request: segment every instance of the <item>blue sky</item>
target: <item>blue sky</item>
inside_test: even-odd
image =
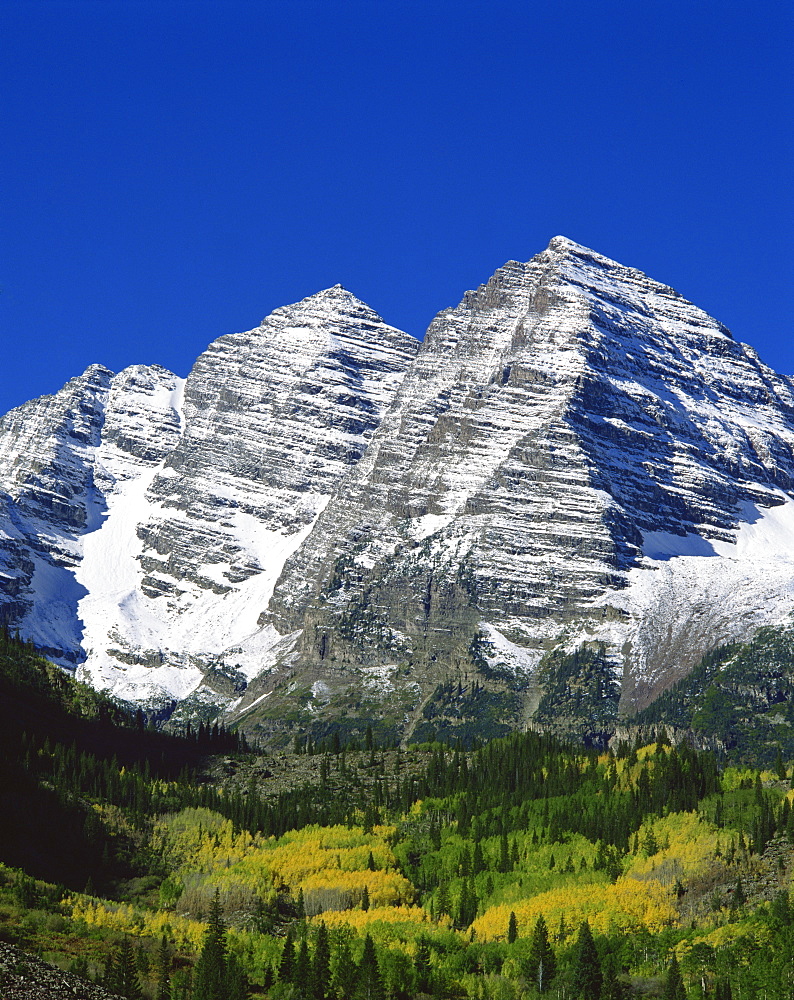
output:
[[[511,258],[527,260],[560,233],[669,283],[722,321],[778,369],[794,375],[791,329],[794,5],[695,2],[412,2],[183,2],[6,0],[0,11],[1,203],[0,308],[5,362],[0,371],[0,411],[58,387],[94,361],[116,370],[133,363],[160,363],[183,375],[212,338],[252,327],[270,310],[340,281],[394,324],[420,337],[432,317]]]

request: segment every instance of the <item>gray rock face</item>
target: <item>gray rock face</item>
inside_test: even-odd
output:
[[[432,322],[421,347],[338,286],[275,312],[253,331],[221,337],[198,359],[186,382],[158,368],[132,368],[116,376],[94,367],[56,394],[12,411],[0,423],[0,568],[5,619],[66,661],[82,662],[81,676],[132,700],[179,700],[209,714],[223,704],[246,725],[299,710],[311,720],[368,713],[406,734],[425,726],[440,698],[451,712],[486,712],[509,725],[530,722],[543,697],[543,679],[609,693],[610,711],[633,711],[688,670],[706,649],[785,618],[794,604],[794,388],[706,313],[645,275],[559,237],[528,263],[510,262]],[[592,683],[573,675],[579,662],[599,664]],[[578,659],[563,655],[584,644],[594,652]]]
[[[3,601],[1,611],[6,623],[19,628],[54,658],[69,665],[83,659],[78,603],[86,593],[74,576],[83,559],[83,538],[103,525],[109,497],[125,482],[161,461],[179,436],[179,419],[168,401],[179,379],[163,368],[135,366],[115,376],[100,366],[93,366],[53,396],[41,397],[9,412],[0,422],[0,486],[4,511],[0,540]]]
[[[207,698],[239,687],[260,668],[262,651],[273,642],[272,632],[256,625],[285,559],[301,541],[349,468],[358,461],[418,348],[417,340],[385,324],[372,310],[339,286],[274,312],[254,331],[221,337],[199,358],[186,382],[163,369],[134,367],[116,376],[96,366],[60,391],[7,414],[0,433],[0,471],[6,514],[4,606],[5,618],[64,662],[80,662],[80,676],[132,700],[181,700],[206,680]]]
[[[785,557],[774,570],[774,588],[764,578],[762,549],[771,539],[748,545],[742,532],[779,506],[770,522],[788,531],[794,455],[792,381],[775,374],[721,325],[663,284],[558,237],[529,264],[510,262],[456,308],[440,313],[429,328],[422,350],[361,462],[284,569],[271,603],[272,620],[281,633],[304,627],[300,658],[315,669],[352,669],[356,663],[408,662],[423,688],[438,681],[439,669],[471,674],[471,641],[480,634],[496,660],[528,669],[552,646],[599,639],[608,642],[616,674],[623,675],[623,707],[641,704],[697,660],[704,650],[790,609],[792,566]]]
[[[184,402],[185,433],[149,489],[149,499],[163,511],[138,529],[145,544],[143,590],[149,596],[184,593],[188,584],[221,593],[270,567],[270,553],[253,551],[244,528],[245,518],[254,518],[253,530],[265,529],[294,541],[316,519],[344,473],[360,459],[418,346],[417,340],[384,324],[378,315],[338,285],[293,306],[277,310],[254,331],[221,337],[198,359],[187,381]]]

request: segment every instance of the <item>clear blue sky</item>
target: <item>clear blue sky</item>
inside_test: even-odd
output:
[[[792,324],[794,5],[687,2],[465,2],[351,0],[234,2],[5,0],[0,11],[0,204],[0,320],[3,338],[0,411],[50,391],[95,361],[117,370],[131,363],[160,363],[183,375],[212,338],[251,327],[273,309],[340,281],[394,324],[420,337],[436,311],[455,304],[509,258],[527,260],[559,233],[650,273],[714,314],[774,367],[794,375]]]

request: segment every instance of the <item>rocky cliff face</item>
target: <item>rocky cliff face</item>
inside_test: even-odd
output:
[[[483,663],[525,672],[522,701],[525,720],[537,708],[536,664],[549,649],[603,641],[622,690],[621,708],[631,711],[692,666],[706,649],[782,615],[792,605],[792,562],[775,540],[791,534],[794,430],[792,383],[766,368],[751,349],[736,342],[725,328],[669,288],[559,237],[528,264],[508,263],[486,284],[434,319],[416,362],[343,494],[332,499],[301,548],[288,561],[271,602],[270,619],[282,633],[303,627],[298,656],[319,675],[391,666],[391,684],[406,663],[417,686],[409,726],[444,677],[472,685]]]
[[[4,511],[0,532],[0,559],[2,563],[3,619],[63,664],[74,664],[83,659],[78,604],[87,593],[78,579],[84,559],[84,540],[100,530],[112,498],[163,459],[179,437],[179,417],[171,402],[180,379],[160,367],[133,366],[116,376],[100,366],[91,366],[83,375],[70,381],[59,393],[32,401],[8,413],[0,422],[0,486]]]
[[[344,474],[358,461],[418,346],[413,338],[388,326],[370,309],[339,286],[272,313],[253,331],[219,338],[197,361],[186,382],[161,369],[132,368],[117,376],[95,367],[54,395],[26,405],[5,417],[0,445],[0,464],[9,506],[9,525],[19,522],[22,528],[7,539],[8,599],[16,587],[25,599],[6,603],[6,618],[37,642],[43,642],[62,661],[81,662],[80,676],[132,700],[184,699],[208,678],[222,701],[256,671],[275,636],[256,623],[286,556],[298,546]],[[33,574],[39,562],[58,579],[46,592]],[[50,625],[59,599],[53,591],[70,595],[54,630]]]
[[[511,262],[431,323],[421,348],[338,286],[272,314],[254,331],[220,338],[198,359],[185,384],[161,369],[131,369],[117,376],[94,368],[56,394],[11,412],[0,425],[6,618],[81,667],[81,675],[126,697],[201,701],[228,706],[228,719],[250,727],[380,718],[384,730],[422,736],[438,726],[500,728],[545,720],[555,690],[562,722],[589,713],[605,728],[616,714],[641,708],[714,646],[785,618],[794,602],[794,387],[713,319],[663,284],[560,237],[527,264]]]

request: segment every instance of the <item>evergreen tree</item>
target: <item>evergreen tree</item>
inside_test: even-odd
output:
[[[517,921],[515,913],[510,911],[507,935],[508,944],[512,944],[517,940],[518,934]]]
[[[451,903],[447,883],[443,882],[439,885],[436,906],[436,916],[439,917],[445,914],[451,916]]]
[[[675,954],[673,954],[668,970],[663,996],[663,1000],[687,1000],[687,996],[680,968]]]
[[[157,957],[155,988],[154,1000],[172,1000],[172,995],[170,979],[171,958],[166,937],[163,935]]]
[[[624,1000],[626,993],[623,985],[618,977],[619,973],[619,964],[615,954],[608,954],[602,962],[602,975],[603,979],[601,989],[600,1000]]]
[[[182,970],[177,970],[174,974],[172,988],[172,1000],[191,1000],[192,992],[192,970],[190,968]]]
[[[414,962],[415,980],[417,992],[427,994],[432,993],[432,977],[429,946],[426,938],[420,937],[417,943],[417,948]]]
[[[117,983],[117,961],[116,954],[112,953],[108,958],[105,964],[104,971],[101,981],[102,986],[110,993],[117,993],[116,987]]]
[[[310,994],[311,987],[312,969],[306,937],[302,939],[296,955],[295,966],[293,981],[301,998],[307,998]]]
[[[736,883],[731,895],[730,908],[733,913],[746,904],[746,897],[740,877]]]
[[[502,873],[506,873],[510,871],[510,864],[508,840],[506,831],[503,829],[500,839],[500,848],[499,871]]]
[[[384,992],[374,942],[369,932],[365,937],[363,951],[361,960],[359,964],[356,994],[362,1000],[383,1000]]]
[[[547,926],[542,915],[540,915],[533,930],[528,958],[524,964],[523,972],[526,978],[542,993],[548,988],[556,973],[556,958],[553,950],[550,945]]]
[[[314,1000],[328,1000],[330,981],[330,949],[329,936],[325,923],[321,922],[318,930],[312,962],[312,988],[311,992]]]
[[[571,983],[574,997],[584,1000],[599,1000],[602,986],[602,975],[599,959],[589,924],[586,920],[580,927],[576,947],[571,979]]]
[[[124,938],[119,948],[113,965],[112,986],[106,986],[108,990],[130,1000],[141,1000],[143,994],[132,944],[128,938]]]
[[[223,995],[223,1000],[247,1000],[250,990],[250,986],[248,978],[241,964],[234,955],[227,956],[226,979],[226,991]]]
[[[226,927],[223,919],[218,888],[216,890],[210,908],[208,925],[201,952],[196,963],[194,977],[194,1000],[226,1000],[225,983],[227,967],[226,944]]]
[[[294,978],[295,966],[295,956],[292,927],[290,927],[285,938],[278,970],[278,978],[280,982],[285,983],[292,982]]]
[[[351,953],[347,939],[343,939],[337,949],[332,962],[333,971],[332,976],[332,991],[339,1000],[349,1000],[353,995],[356,985],[358,970]]]

